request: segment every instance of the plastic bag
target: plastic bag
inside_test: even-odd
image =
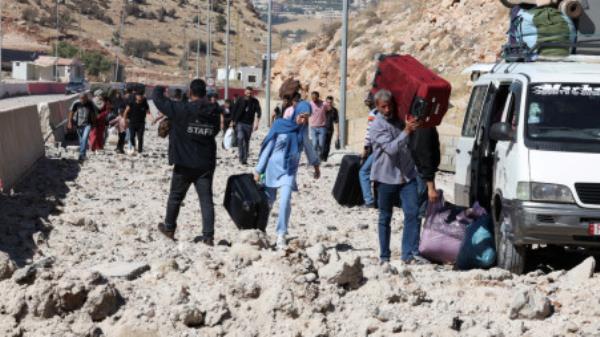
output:
[[[119,139],[119,135],[118,131],[116,127],[110,127],[108,133],[107,143],[111,145],[115,145],[117,144]]]
[[[223,140],[223,148],[227,150],[229,150],[233,148],[234,147],[233,142],[234,144],[235,133],[233,127],[229,127],[225,133]]]
[[[455,263],[462,243],[465,236],[466,227],[473,221],[466,214],[466,208],[446,203],[442,193],[440,190],[440,197],[436,203],[432,203],[428,204],[426,221],[423,227],[419,249],[420,254],[427,259],[433,262],[444,263]]]
[[[496,258],[496,254],[493,223],[491,217],[487,214],[483,214],[477,218],[474,222],[467,227],[464,239],[457,258],[456,267],[461,270],[489,268],[494,265]],[[478,207],[477,203],[474,208]]]

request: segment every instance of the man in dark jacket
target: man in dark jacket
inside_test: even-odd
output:
[[[261,116],[261,109],[259,101],[254,97],[252,88],[246,88],[244,97],[236,101],[233,114],[233,123],[236,130],[238,142],[240,163],[246,166],[249,155],[250,140],[252,132],[258,130],[258,127]]]
[[[435,202],[439,197],[435,182],[435,176],[438,171],[441,159],[439,136],[436,127],[430,128],[419,128],[412,133],[410,139],[409,146],[418,171],[420,204],[421,206],[420,214],[424,215],[427,202]]]
[[[219,131],[220,118],[216,107],[206,100],[206,85],[204,81],[197,79],[190,83],[190,92],[191,98],[189,102],[177,102],[169,99],[164,95],[165,87],[156,87],[154,91],[154,102],[157,107],[171,122],[169,153],[169,164],[174,165],[171,188],[167,206],[166,218],[164,223],[159,224],[158,229],[167,237],[173,239],[177,225],[177,219],[181,205],[191,184],[194,184],[199,198],[202,215],[203,234],[195,239],[195,242],[201,242],[208,245],[214,245],[214,210],[212,186],[214,173],[216,166],[216,144],[215,137]]]

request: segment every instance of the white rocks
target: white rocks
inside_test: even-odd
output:
[[[92,321],[101,321],[117,312],[123,303],[123,299],[117,289],[112,284],[108,284],[97,287],[89,293],[87,302],[85,306]]]
[[[326,248],[322,243],[319,243],[306,249],[306,253],[311,260],[316,263],[319,262],[324,264],[328,264],[330,256],[329,255]]]
[[[268,239],[265,233],[259,230],[243,230],[238,233],[236,238],[236,242],[242,244],[246,244],[255,247],[259,249],[266,249],[270,248],[270,244]]]
[[[203,304],[205,314],[204,321],[205,326],[213,327],[221,324],[225,320],[231,317],[231,313],[227,304],[223,298],[219,300],[208,304]]]
[[[579,284],[591,278],[595,270],[596,262],[594,257],[589,257],[577,266],[568,272],[565,277],[567,282],[571,283],[573,285]]]
[[[180,310],[178,316],[178,320],[180,320],[188,327],[192,328],[196,328],[201,327],[204,323],[204,316],[200,309],[199,309],[194,305],[184,305]]]
[[[259,297],[261,293],[261,288],[259,283],[257,279],[248,277],[240,278],[237,279],[234,287],[233,292],[242,298],[247,299],[255,299]]]
[[[344,257],[339,261],[331,262],[319,270],[319,275],[321,279],[329,283],[334,284],[352,289],[356,289],[360,286],[363,279],[363,266],[360,257]]]
[[[124,278],[128,280],[133,280],[137,278],[147,271],[149,271],[150,267],[147,263],[139,262],[133,262],[129,263],[121,262],[112,263],[99,265],[92,268],[93,271],[95,271],[108,278]]]
[[[0,253],[0,281],[4,280],[5,279],[11,278],[16,268],[15,264],[14,263],[10,258],[10,257],[7,253],[1,252]]]
[[[535,289],[518,289],[516,294],[514,296],[510,307],[509,316],[512,319],[519,319],[542,320],[550,316],[553,311],[552,304],[548,298]]]

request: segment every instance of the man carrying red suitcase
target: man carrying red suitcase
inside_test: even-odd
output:
[[[375,100],[379,114],[371,125],[369,133],[373,149],[373,161],[371,173],[371,180],[377,182],[378,194],[379,220],[378,229],[380,248],[380,263],[389,263],[391,256],[390,246],[391,232],[391,224],[393,213],[394,201],[400,198],[404,215],[404,223],[401,259],[407,263],[420,263],[425,262],[419,255],[418,251],[420,234],[418,188],[416,166],[409,148],[410,135],[418,128],[420,122],[414,121],[405,122],[396,116],[391,92],[387,90],[381,90],[375,94]]]

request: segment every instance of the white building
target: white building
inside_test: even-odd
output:
[[[12,78],[15,79],[25,81],[34,81],[38,79],[37,66],[33,62],[25,61],[12,61]]]
[[[260,88],[262,85],[262,69],[257,67],[242,67],[238,68],[230,68],[229,73],[229,81],[238,81],[242,87],[247,87]],[[226,68],[219,68],[217,71],[217,81],[221,83],[225,81],[226,77]]]
[[[77,59],[72,59],[58,58],[47,56],[40,56],[33,62],[25,62],[17,61],[13,62],[13,69],[12,78],[25,81],[56,81],[56,73],[58,73],[58,81],[63,82],[81,82],[85,79],[83,64]]]

